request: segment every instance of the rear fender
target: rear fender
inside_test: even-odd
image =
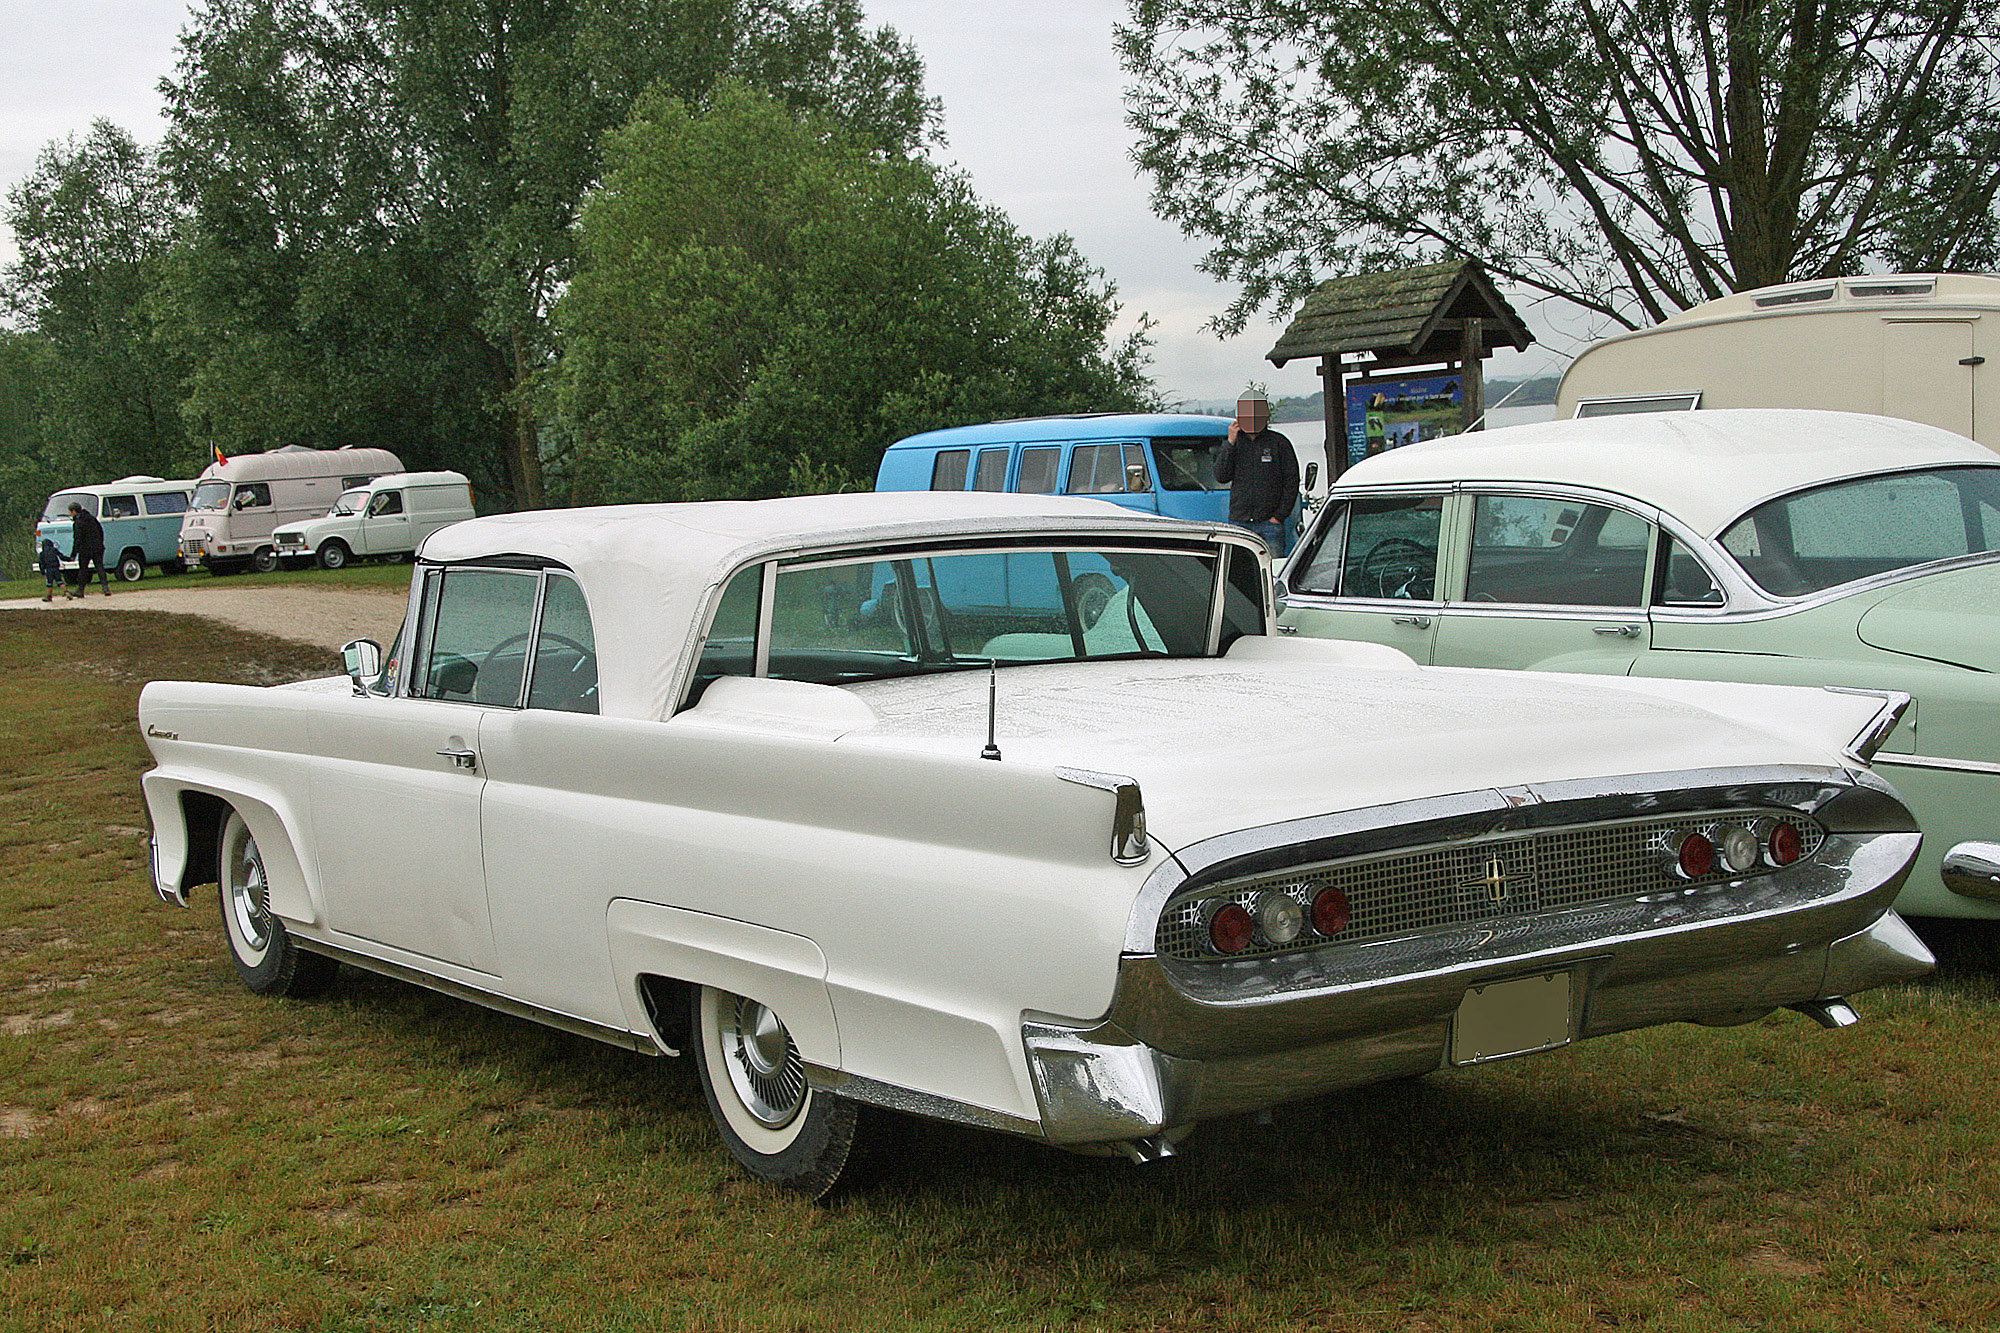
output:
[[[161,895],[186,907],[190,889],[217,880],[216,840],[231,808],[241,814],[256,841],[265,866],[270,909],[285,920],[313,926],[321,920],[319,897],[300,857],[299,817],[279,793],[252,789],[232,790],[158,769],[144,775],[142,786],[153,829],[155,882]]]

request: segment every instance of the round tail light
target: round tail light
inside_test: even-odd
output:
[[[1803,853],[1803,838],[1797,826],[1789,823],[1780,822],[1771,829],[1768,844],[1768,859],[1772,865],[1782,867],[1796,862]]]
[[[1697,832],[1688,834],[1680,844],[1677,855],[1678,868],[1683,877],[1690,880],[1702,878],[1713,872],[1716,861],[1716,848],[1707,836]]]
[[[1320,935],[1330,937],[1336,935],[1347,927],[1352,917],[1351,905],[1347,895],[1339,888],[1330,886],[1320,890],[1313,900],[1311,914],[1313,927]]]
[[[1240,953],[1251,944],[1256,924],[1248,910],[1236,903],[1227,903],[1213,913],[1209,921],[1210,943],[1216,952],[1224,954]]]
[[[1762,851],[1757,838],[1748,828],[1731,825],[1719,830],[1718,841],[1722,862],[1731,872],[1741,874],[1750,870],[1758,864]]]

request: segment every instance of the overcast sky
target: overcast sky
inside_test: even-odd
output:
[[[1203,247],[1154,215],[1127,153],[1134,137],[1121,118],[1123,80],[1112,41],[1112,25],[1126,12],[1123,0],[864,0],[869,16],[911,37],[926,61],[928,90],[943,101],[947,145],[940,156],[968,171],[981,196],[1005,209],[1022,229],[1038,237],[1064,230],[1116,282],[1128,325],[1142,310],[1155,320],[1154,379],[1167,394],[1186,400],[1229,399],[1249,380],[1263,382],[1273,397],[1309,393],[1319,387],[1313,366],[1297,362],[1279,371],[1263,360],[1284,321],[1254,328],[1226,343],[1202,328],[1234,294],[1195,270]],[[42,146],[106,117],[147,143],[162,131],[157,83],[174,67],[176,37],[189,11],[183,0],[0,0],[0,181],[10,186],[28,175]],[[1522,356],[1496,356],[1488,374],[1516,375],[1557,369],[1567,357],[1539,346]],[[12,260],[11,240],[0,233],[0,259]]]

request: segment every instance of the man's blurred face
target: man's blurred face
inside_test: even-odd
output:
[[[1269,420],[1270,415],[1268,403],[1263,399],[1239,399],[1236,423],[1241,430],[1254,434],[1262,432]]]

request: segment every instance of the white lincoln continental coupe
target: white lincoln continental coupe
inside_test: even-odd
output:
[[[691,1054],[724,1142],[755,1176],[822,1194],[894,1109],[1016,1133],[1075,1150],[1163,1157],[1196,1122],[1354,1085],[1480,1063],[1670,1021],[1735,1024],[1790,1006],[1834,1027],[1854,1020],[1844,996],[1926,971],[1931,957],[1888,908],[1919,846],[1907,809],[1865,765],[1905,699],[1888,693],[1425,668],[1384,646],[1274,638],[1265,549],[1244,530],[1161,519],[1094,501],[972,493],[897,493],[533,513],[466,521],[426,541],[396,645],[350,644],[349,677],[271,688],[159,681],[141,696],[156,887],[170,902],[217,882],[228,951],[252,991],[297,995],[325,986],[344,962],[647,1054]]]

